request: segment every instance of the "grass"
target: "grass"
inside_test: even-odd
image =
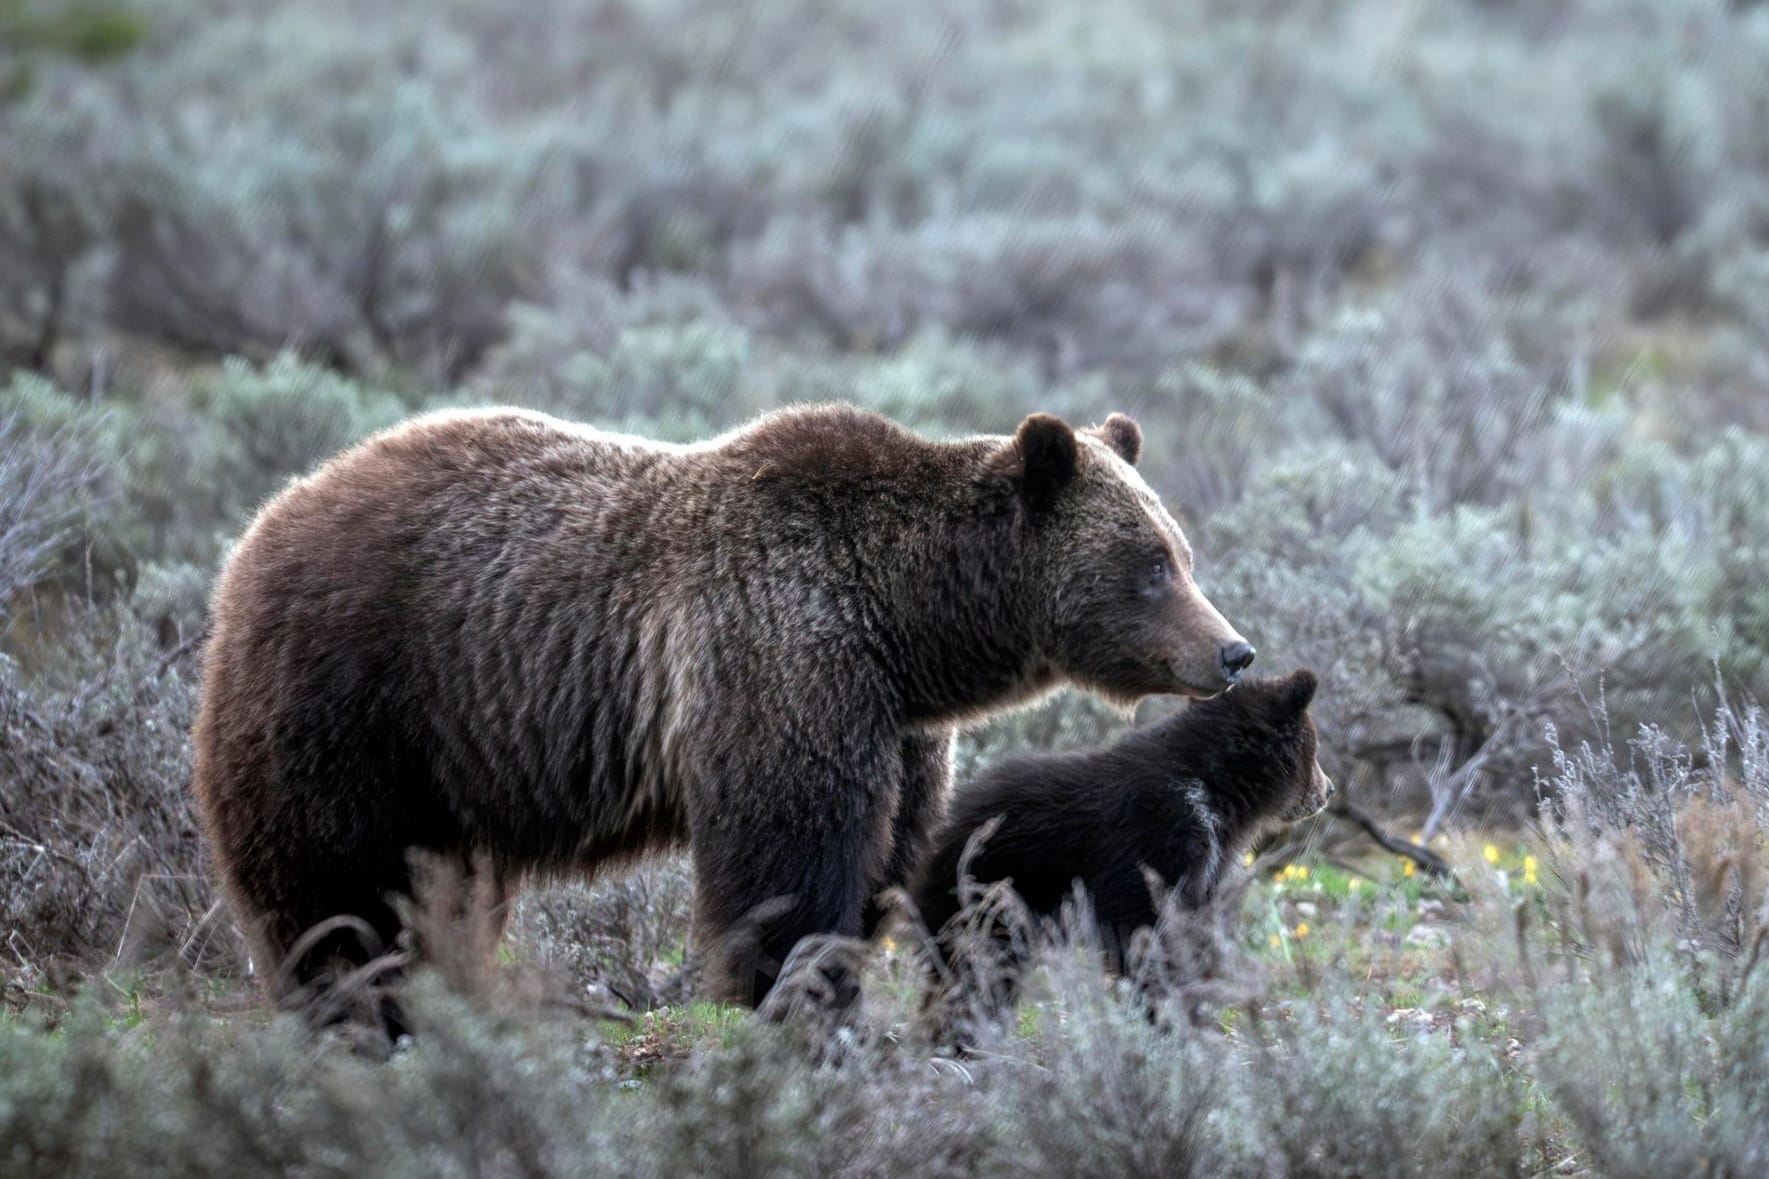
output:
[[[696,1053],[730,1049],[739,1028],[751,1015],[745,1008],[698,999],[679,1007],[663,1007],[640,1014],[632,1022],[604,1021],[599,1028],[605,1044],[633,1080],[642,1080],[659,1068],[686,1060]]]

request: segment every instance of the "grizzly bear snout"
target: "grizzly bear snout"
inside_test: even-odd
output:
[[[1189,579],[1179,591],[1179,599],[1167,625],[1172,633],[1187,641],[1170,664],[1174,685],[1166,690],[1172,693],[1196,698],[1215,695],[1237,683],[1257,655],[1254,646],[1243,637]]]
[[[1242,674],[1255,661],[1256,649],[1244,639],[1224,645],[1219,649],[1218,664],[1224,679],[1231,684],[1238,682]]]
[[[1317,761],[1311,765],[1307,788],[1300,792],[1295,803],[1284,811],[1280,818],[1287,822],[1296,822],[1319,815],[1328,807],[1331,797],[1337,790],[1336,786]]]

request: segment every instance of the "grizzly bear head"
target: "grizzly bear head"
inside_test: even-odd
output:
[[[1020,574],[1031,601],[1040,603],[1040,641],[1044,656],[1068,678],[1111,699],[1128,703],[1148,694],[1213,695],[1234,684],[1254,658],[1254,649],[1204,596],[1193,577],[1193,552],[1181,529],[1136,470],[1142,444],[1141,428],[1124,414],[1112,414],[1102,425],[1077,431],[1053,414],[1029,415],[993,459],[996,471],[1014,482],[1023,519]]]

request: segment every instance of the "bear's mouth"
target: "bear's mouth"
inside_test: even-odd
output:
[[[1312,799],[1305,800],[1287,810],[1282,817],[1285,822],[1298,822],[1318,816],[1326,811],[1328,804],[1324,797],[1318,800]]]
[[[1235,686],[1241,680],[1238,673],[1226,679],[1213,677],[1213,682],[1206,686],[1198,683],[1184,673],[1177,660],[1169,660],[1162,665],[1162,669],[1176,686],[1175,694],[1192,699],[1210,699],[1221,695]]]

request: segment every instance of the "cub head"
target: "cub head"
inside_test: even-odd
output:
[[[993,471],[1011,481],[1021,519],[1021,577],[1037,617],[1042,654],[1067,678],[1112,699],[1128,703],[1148,694],[1213,695],[1236,683],[1254,657],[1254,649],[1205,597],[1193,578],[1193,552],[1180,528],[1136,470],[1142,442],[1140,427],[1124,414],[1113,414],[1100,426],[1077,430],[1051,414],[1032,414],[990,458]]]
[[[1233,771],[1229,776],[1242,794],[1239,809],[1250,818],[1296,822],[1323,811],[1336,787],[1319,764],[1317,730],[1308,709],[1318,689],[1318,678],[1312,670],[1302,669],[1281,678],[1247,680],[1220,697],[1192,705],[1186,714],[1195,721],[1209,718],[1209,740]]]

